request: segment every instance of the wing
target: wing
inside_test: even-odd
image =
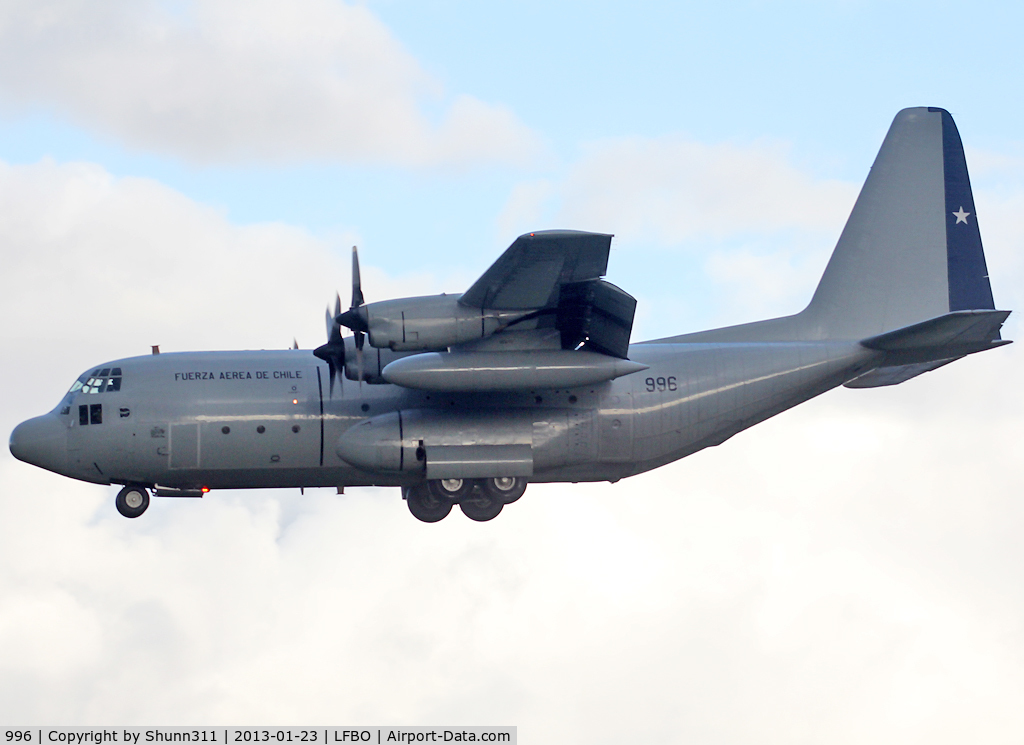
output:
[[[526,234],[519,237],[469,289],[458,301],[463,306],[501,310],[539,309],[557,306],[561,285],[598,279],[606,273],[612,235],[574,231],[552,230]]]

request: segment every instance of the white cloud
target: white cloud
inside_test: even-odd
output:
[[[997,179],[1002,176],[1009,176],[1017,179],[1024,168],[1024,157],[1010,153],[976,148],[965,144],[965,156],[972,177],[976,179],[980,177],[987,180]]]
[[[770,142],[706,144],[679,136],[656,138],[621,138],[592,142],[561,177],[518,182],[512,189],[497,223],[503,237],[546,227],[577,228],[615,233],[613,247],[627,253],[616,266],[618,271],[635,258],[634,249],[645,251],[648,262],[656,249],[672,251],[671,263],[661,256],[655,266],[675,277],[685,267],[698,281],[690,282],[682,294],[675,282],[668,296],[652,295],[650,288],[626,287],[636,294],[648,293],[646,306],[638,309],[638,323],[645,313],[678,326],[653,325],[650,335],[677,334],[679,322],[724,325],[796,312],[808,302],[857,197],[861,184],[813,176],[793,163],[786,146]],[[1014,289],[1007,276],[1017,276],[1023,268],[1018,236],[1024,232],[1024,192],[1020,158],[989,151],[970,151],[970,162],[979,164],[974,193],[998,307],[1012,307],[1007,296]]]
[[[324,309],[340,289],[343,305],[349,301],[351,245],[362,243],[354,233],[340,233],[328,243],[299,228],[277,223],[234,226],[220,213],[148,178],[116,178],[100,167],[85,163],[58,164],[48,160],[17,167],[0,162],[0,243],[5,269],[0,275],[0,294],[7,323],[0,330],[0,338],[13,355],[35,355],[39,349],[61,352],[33,375],[48,397],[59,396],[84,367],[102,360],[147,353],[155,343],[163,350],[287,348],[295,337],[303,348],[314,348],[325,341]],[[363,252],[363,287],[368,301],[451,290],[459,285],[452,280],[421,274],[392,278],[373,265],[373,248]],[[29,415],[24,398],[11,402],[12,414]]]
[[[794,165],[784,144],[767,142],[707,144],[678,135],[655,138],[617,138],[588,143],[578,161],[569,166],[560,178],[520,182],[511,192],[498,222],[503,236],[547,227],[576,228],[616,234],[613,247],[622,253],[615,265],[617,272],[629,271],[628,263],[644,260],[654,275],[646,287],[625,287],[630,292],[643,294],[645,316],[639,314],[636,339],[660,336],[690,330],[797,312],[808,300],[855,201],[860,185],[813,176]],[[678,279],[681,272],[689,279],[681,293]]]
[[[76,0],[25,0],[0,7],[0,91],[8,106],[52,109],[95,131],[136,146],[204,163],[334,158],[346,161],[421,166],[464,166],[479,163],[522,163],[538,154],[538,138],[507,109],[463,94],[448,102],[441,89],[368,8],[332,0],[298,0],[288,3],[242,0],[206,0],[169,4],[153,0],[89,3]],[[426,112],[440,107],[436,118]]]
[[[791,164],[785,146],[760,141],[747,145],[725,143],[708,144],[677,136],[658,138],[631,137],[596,141],[586,146],[582,156],[556,185],[523,186],[515,191],[503,219],[511,229],[523,228],[521,214],[532,219],[547,202],[554,213],[554,222],[587,226],[590,230],[612,232],[630,241],[648,241],[662,246],[698,239],[720,240],[729,237],[788,230],[831,231],[846,220],[859,187],[840,181],[814,178]]]
[[[9,722],[98,723],[299,722],[508,723],[532,742],[711,741],[828,741],[840,733],[848,742],[1013,742],[1021,730],[1024,576],[1020,539],[1022,476],[1016,464],[1024,402],[1017,345],[963,361],[891,390],[836,391],[680,463],[613,485],[537,485],[492,523],[474,524],[457,513],[436,526],[416,522],[393,490],[215,493],[202,500],[155,500],[147,515],[129,522],[112,510],[113,489],[72,482],[0,456],[0,716]],[[320,342],[322,300],[348,277],[348,241],[336,248],[288,225],[234,226],[218,213],[150,180],[114,178],[96,165],[44,163],[0,169],[0,239],[5,267],[0,286],[5,354],[0,383],[7,396],[0,423],[6,427],[53,404],[73,376],[97,360],[146,350],[155,340],[174,347],[285,346],[296,329],[306,346]],[[1011,245],[1016,227],[1012,200],[987,208],[987,244]],[[379,296],[429,291],[430,278],[393,280],[368,268],[364,283]],[[1020,272],[989,261],[1007,287],[1006,307],[1019,307]]]

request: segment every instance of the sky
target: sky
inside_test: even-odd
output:
[[[615,233],[607,278],[639,298],[634,341],[786,314],[806,305],[894,114],[904,106],[940,106],[952,112],[964,140],[997,308],[1020,310],[1024,293],[1024,102],[1016,92],[1024,61],[1019,4],[926,2],[535,2],[267,0],[0,0],[0,290],[3,344],[1,430],[52,408],[79,373],[106,360],[150,351],[314,347],[323,342],[323,307],[349,286],[349,247],[359,245],[366,300],[464,290],[523,231],[563,228]],[[13,724],[516,724],[523,742],[1017,743],[1024,728],[1024,586],[1021,355],[1017,344],[966,359],[893,388],[833,391],[692,457],[616,484],[536,485],[491,523],[475,524],[457,513],[433,526],[412,519],[395,489],[216,491],[202,500],[156,500],[141,519],[126,521],[112,508],[116,488],[76,483],[0,454],[0,721]],[[1019,338],[1016,313],[1004,327],[1004,338]]]

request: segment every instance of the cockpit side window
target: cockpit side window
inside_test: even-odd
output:
[[[105,392],[115,392],[121,390],[122,372],[120,367],[97,369],[89,373],[84,373],[70,388],[69,393],[81,392],[87,394],[95,394]]]

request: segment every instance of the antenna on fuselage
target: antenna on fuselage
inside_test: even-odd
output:
[[[160,346],[158,345],[151,345],[152,355],[159,355],[160,353]]]

